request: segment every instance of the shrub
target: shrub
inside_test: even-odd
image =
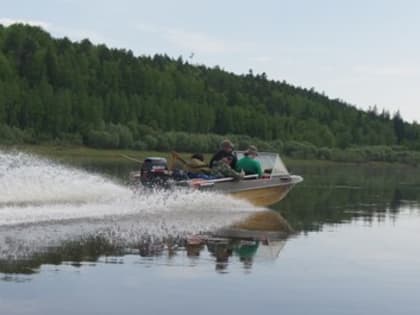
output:
[[[5,144],[14,144],[21,143],[22,141],[22,132],[16,128],[12,127],[7,126],[9,125],[0,124],[0,143]]]
[[[133,149],[134,149],[138,150],[143,151],[148,149],[146,143],[140,140],[138,140],[133,143]]]
[[[92,130],[88,132],[87,139],[87,144],[90,146],[98,148],[108,148],[106,149],[114,148],[118,148],[119,146],[119,135],[115,133],[111,133],[107,131],[97,130]]]
[[[23,135],[23,142],[25,143],[32,144],[36,144],[37,140],[36,141],[35,133],[34,129],[30,128],[23,130],[22,137]],[[82,144],[82,139],[80,136],[80,141]]]
[[[158,142],[157,138],[151,135],[145,135],[142,140],[146,145],[146,149],[149,150],[156,150]]]
[[[63,145],[70,145],[68,144],[77,145],[81,145],[83,142],[82,136],[80,134],[76,133],[76,134],[67,133],[63,133],[59,135],[59,143]]]
[[[118,125],[117,128],[117,130],[119,138],[119,148],[128,148],[132,146],[133,144],[133,137],[131,131],[126,126],[122,125]]]

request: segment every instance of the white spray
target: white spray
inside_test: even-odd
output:
[[[95,175],[82,170],[61,165],[39,157],[22,153],[8,153],[0,151],[0,258],[11,257],[18,257],[48,246],[56,246],[62,241],[74,239],[89,234],[101,233],[111,240],[116,239],[130,243],[146,234],[160,237],[182,235],[209,231],[225,226],[242,219],[258,209],[248,203],[213,193],[193,191],[159,192],[140,191],[135,194],[129,188],[103,176]]]

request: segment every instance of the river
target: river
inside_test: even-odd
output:
[[[133,164],[88,161],[63,163],[22,153],[0,151],[0,314],[229,314],[420,314],[418,295],[420,287],[420,170],[410,166],[375,164],[370,165],[293,162],[289,166],[292,172],[303,176],[306,180],[294,188],[287,198],[269,209],[257,208],[245,202],[213,193],[182,191],[174,193],[137,191],[135,195],[125,180]],[[250,230],[250,237],[239,239],[222,236],[214,231],[227,230],[238,222]],[[289,237],[278,237],[274,234],[258,232],[268,228],[281,230],[294,229]]]

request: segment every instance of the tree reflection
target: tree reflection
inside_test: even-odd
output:
[[[131,247],[117,246],[107,239],[96,237],[89,237],[81,240],[65,242],[62,246],[46,249],[41,253],[37,253],[27,257],[22,257],[15,259],[0,259],[0,272],[4,274],[3,281],[19,281],[20,277],[13,277],[13,275],[31,275],[39,272],[41,266],[45,264],[59,265],[65,263],[77,268],[81,267],[87,262],[97,262],[100,257],[106,257],[104,263],[115,263],[115,258],[129,254],[135,254],[142,258],[159,257],[169,257],[180,253],[191,259],[199,258],[204,252],[214,258],[215,270],[219,272],[224,272],[231,262],[242,262],[244,269],[250,269],[261,247],[275,247],[279,240],[270,241],[264,231],[260,232],[260,239],[256,239],[256,231],[254,230],[247,239],[222,237],[210,234],[200,234],[183,238],[179,237],[175,238],[170,237],[159,239],[145,236],[143,240],[136,245]],[[276,252],[275,256],[260,253],[261,259],[276,259],[281,251],[277,249],[271,249],[270,252]],[[235,228],[232,233],[238,233]],[[286,243],[285,239],[280,242]],[[222,231],[226,234],[227,230]]]
[[[360,220],[370,223],[383,220],[388,216],[396,217],[403,207],[414,206],[418,207],[417,202],[420,198],[420,170],[404,166],[396,165],[392,167],[381,165],[329,164],[319,165],[294,165],[295,172],[305,176],[305,182],[297,186],[285,200],[273,207],[274,211],[269,211],[253,214],[244,222],[206,234],[158,238],[147,235],[133,243],[119,243],[114,240],[97,236],[84,237],[78,240],[66,241],[55,247],[50,247],[30,255],[3,252],[0,261],[0,273],[4,274],[2,281],[21,281],[14,275],[28,275],[39,272],[41,266],[45,264],[57,265],[67,263],[77,267],[83,266],[85,262],[96,262],[102,257],[106,257],[104,263],[114,263],[123,261],[113,258],[135,253],[139,258],[158,257],[172,257],[184,255],[191,261],[210,256],[217,272],[225,273],[231,264],[241,264],[244,270],[249,270],[260,260],[277,259],[290,233],[299,232],[319,231],[327,224],[337,224]]]
[[[417,203],[420,198],[420,169],[404,165],[374,164],[345,164],[329,163],[323,164],[316,163],[305,165],[297,165],[293,168],[296,173],[303,174],[305,181],[296,187],[286,199],[272,208],[282,213],[295,230],[305,232],[322,230],[324,224],[336,224],[348,222],[356,219],[370,222],[383,220],[387,215],[396,214],[407,204]]]

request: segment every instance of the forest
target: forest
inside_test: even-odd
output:
[[[6,27],[0,25],[0,144],[34,143],[44,143],[64,145],[83,145],[100,148],[129,148],[143,150],[168,150],[212,152],[216,149],[221,139],[229,136],[240,150],[252,142],[262,150],[273,150],[295,158],[364,161],[398,161],[414,163],[420,162],[420,124],[404,122],[399,113],[379,112],[376,107],[363,111],[339,99],[333,99],[314,90],[294,86],[286,82],[269,79],[265,73],[254,74],[252,70],[242,75],[231,73],[218,66],[212,67],[190,63],[181,57],[172,58],[164,54],[135,56],[131,50],[109,48],[104,45],[94,45],[87,39],[75,43],[66,38],[55,38],[39,27],[16,24]]]

